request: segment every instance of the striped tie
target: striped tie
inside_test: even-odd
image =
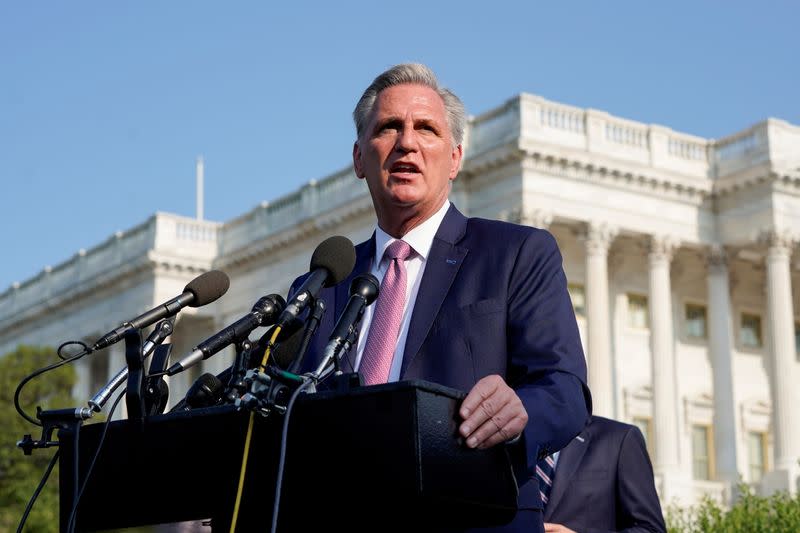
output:
[[[536,467],[536,473],[539,483],[539,487],[542,504],[544,509],[548,503],[550,492],[552,488],[555,471],[555,462],[552,456],[549,455],[538,461]]]

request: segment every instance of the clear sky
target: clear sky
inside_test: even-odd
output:
[[[800,2],[677,1],[438,2],[434,0],[393,2],[142,1],[130,2],[8,2],[0,2],[0,250],[0,291],[105,240],[116,231],[133,227],[157,211],[195,215],[194,159],[205,156],[205,218],[224,221],[349,165],[354,134],[350,113],[361,91],[384,69],[399,62],[424,61],[463,99],[471,115],[481,113],[524,91],[583,108],[590,107],[642,122],[662,124],[679,131],[718,139],[772,116],[800,125]]]

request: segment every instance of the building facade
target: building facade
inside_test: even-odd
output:
[[[800,393],[797,388],[800,325],[797,284],[800,268],[793,253],[800,237],[800,127],[773,118],[723,139],[711,140],[615,117],[601,111],[579,109],[525,93],[470,121],[463,166],[450,198],[468,216],[502,219],[548,229],[559,241],[585,351],[595,413],[636,424],[646,434],[662,502],[694,503],[705,495],[726,502],[740,479],[764,491],[798,490],[800,447]],[[182,292],[183,286],[200,273],[215,267],[231,276],[231,290],[213,305],[181,311],[172,337],[173,357],[185,355],[200,341],[243,315],[262,294],[287,292],[292,279],[306,270],[316,244],[332,235],[345,235],[356,243],[370,237],[375,222],[367,187],[347,168],[222,224],[160,213],[53,268],[0,293],[0,353],[11,351],[20,343],[56,346],[69,339],[92,341],[121,322]],[[88,399],[124,365],[124,347],[117,345],[80,360],[76,397]],[[230,349],[171,379],[173,404],[201,372],[220,372],[232,362]]]

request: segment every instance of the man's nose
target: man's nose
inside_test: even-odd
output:
[[[396,142],[396,148],[403,152],[417,151],[418,147],[418,141],[417,132],[412,128],[403,128],[399,130]]]

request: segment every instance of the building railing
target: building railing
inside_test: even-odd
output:
[[[365,182],[357,178],[351,168],[346,168],[323,179],[311,181],[296,191],[271,202],[266,202],[222,226],[219,253],[223,255],[239,249],[259,239],[296,225],[303,220],[312,219],[323,213],[344,205],[348,205],[354,200],[366,196],[368,192]]]
[[[0,295],[0,324],[27,309],[43,303],[53,296],[64,294],[109,272],[158,250],[172,251],[179,246],[182,253],[189,255],[195,249],[198,256],[213,258],[216,254],[217,231],[220,224],[215,222],[201,221],[166,213],[157,213],[138,226],[124,232],[119,231],[98,245],[87,250],[80,250],[70,259],[53,267],[47,266],[38,274],[22,283],[14,283]]]

